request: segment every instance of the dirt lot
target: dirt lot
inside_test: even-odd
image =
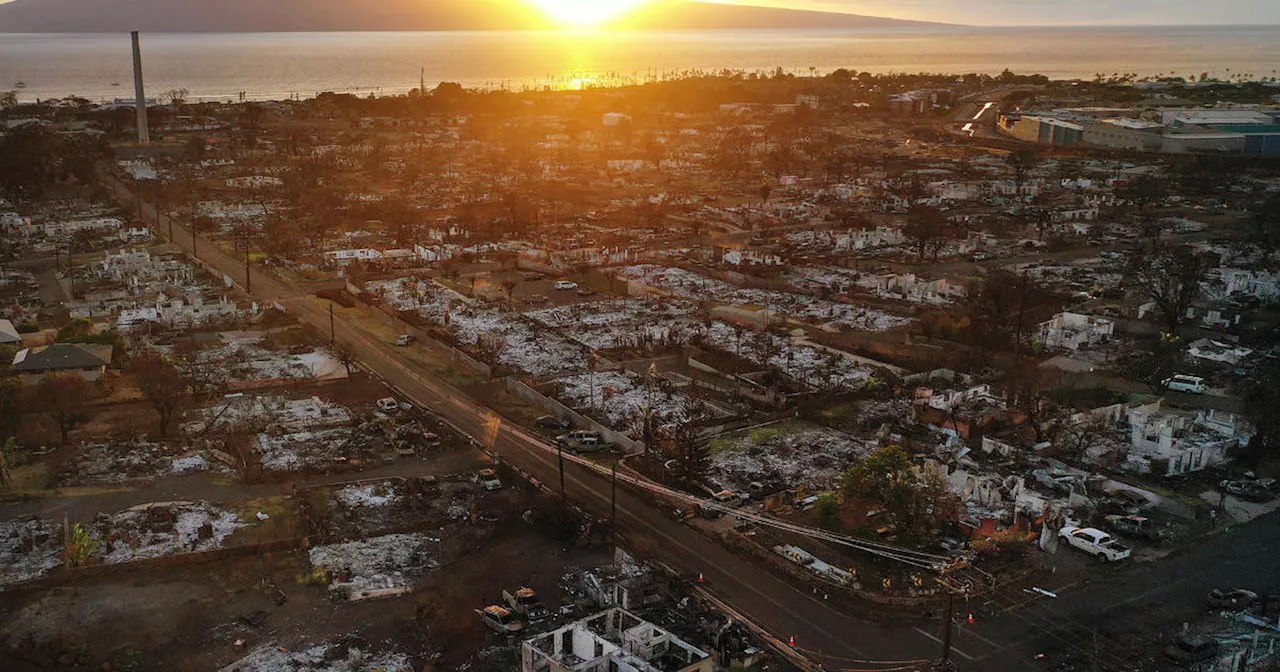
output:
[[[437,669],[456,669],[478,651],[495,643],[471,611],[499,601],[502,589],[529,584],[553,607],[559,604],[558,578],[571,566],[595,566],[612,560],[612,548],[564,552],[563,544],[518,523],[479,542],[473,552],[484,556],[484,562],[458,562],[441,568],[414,593],[403,597],[350,602],[332,602],[323,586],[307,582],[308,565],[305,551],[270,554],[210,564],[156,569],[75,583],[55,588],[7,594],[0,607],[0,669],[16,672],[55,669],[103,669],[104,662],[117,670],[206,671],[230,664],[258,645],[269,643],[294,650],[346,635],[360,637],[375,651],[397,651],[411,657],[417,670],[433,652],[438,652]],[[264,579],[278,586],[289,598],[281,605]]]

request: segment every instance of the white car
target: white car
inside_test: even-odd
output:
[[[380,412],[391,413],[397,411],[400,405],[397,400],[391,397],[377,399],[376,406]]]
[[[560,281],[557,281],[554,286],[555,289],[564,291],[569,290],[573,290],[578,288],[578,284],[575,282],[564,280]]]
[[[1162,386],[1167,389],[1173,391],[1177,391],[1195,394],[1204,394],[1208,389],[1203,378],[1180,374],[1175,375],[1162,381]]]
[[[1109,534],[1095,528],[1081,528],[1073,526],[1065,526],[1059,531],[1059,536],[1071,545],[1104,561],[1118,561],[1128,558],[1132,551],[1113,539]]]

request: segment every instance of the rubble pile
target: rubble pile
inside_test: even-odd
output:
[[[769,488],[787,488],[802,484],[811,489],[829,489],[836,485],[842,473],[873,452],[875,445],[825,427],[785,426],[778,432],[763,430],[744,435],[733,445],[712,455],[710,472],[712,480],[728,488],[744,490],[753,482],[759,482]]]
[[[37,578],[63,563],[62,531],[59,525],[52,521],[31,517],[0,522],[0,586],[20,583]]]
[[[338,642],[329,642],[316,645],[301,651],[290,651],[273,643],[258,647],[242,658],[231,664],[221,668],[220,672],[367,672],[373,670],[384,672],[412,672],[411,661],[406,655],[392,652],[372,652],[356,646]]]
[[[336,597],[355,599],[383,594],[396,594],[409,591],[413,582],[440,566],[441,540],[421,533],[413,534],[392,534],[355,541],[313,547],[308,554],[313,567],[323,569],[330,578],[329,590]]]
[[[383,455],[384,443],[381,430],[375,423],[366,423],[357,428],[343,427],[278,434],[269,432],[259,434],[254,437],[253,446],[260,458],[263,469],[267,471],[290,472],[308,469],[340,471],[353,469],[368,461],[389,456]]]
[[[99,514],[88,527],[91,537],[99,543],[98,551],[107,565],[185,553],[203,552],[219,548],[230,535],[245,525],[236,514],[219,508],[206,502],[164,502],[146,504],[113,514]]]
[[[706,412],[695,400],[681,393],[665,391],[655,382],[651,395],[642,376],[616,371],[604,371],[558,378],[556,382],[560,385],[560,398],[575,408],[592,408],[612,426],[632,432],[642,432],[645,410],[650,404],[654,421],[664,425],[682,424]]]
[[[55,477],[54,482],[59,485],[117,484],[144,479],[151,479],[173,474],[180,475],[222,469],[221,465],[203,450],[189,450],[182,447],[168,444],[138,441],[130,443],[100,443],[85,446],[77,459],[66,464]]]

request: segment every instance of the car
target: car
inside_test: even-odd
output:
[[[1184,635],[1179,636],[1174,643],[1165,648],[1165,658],[1170,661],[1180,666],[1187,667],[1213,658],[1218,654],[1219,646],[1218,641],[1202,635]]]
[[[1270,501],[1276,496],[1274,479],[1256,479],[1247,477],[1239,480],[1224,480],[1219,483],[1219,488],[1221,492],[1231,495],[1239,499],[1257,503]]]
[[[377,399],[376,406],[379,411],[386,413],[391,413],[397,411],[400,406],[398,401],[391,397]]]
[[[1132,509],[1140,511],[1147,509],[1153,506],[1153,502],[1147,497],[1141,493],[1133,490],[1121,489],[1114,489],[1107,492],[1108,496]]]
[[[503,598],[510,610],[523,617],[530,623],[536,623],[546,619],[550,616],[550,612],[531,588],[522,587],[513,592],[503,591]]]
[[[415,339],[414,335],[408,334],[402,334],[397,338],[396,345],[402,347],[410,345]]]
[[[495,491],[501,489],[503,485],[494,470],[490,468],[486,468],[479,472],[479,481],[486,491]]]
[[[568,429],[572,427],[572,423],[569,420],[555,416],[546,415],[538,417],[535,421],[535,426],[540,428],[555,429]]]
[[[1203,378],[1181,374],[1176,374],[1168,378],[1164,379],[1161,384],[1166,389],[1172,391],[1176,391],[1194,394],[1203,394],[1208,389]]]
[[[556,444],[573,452],[594,452],[606,449],[608,444],[599,432],[591,430],[576,430],[556,437]]]
[[[573,290],[578,288],[578,284],[575,282],[564,280],[560,280],[562,281],[557,281],[554,285],[554,289],[564,291]]]
[[[1123,535],[1155,542],[1162,541],[1166,536],[1164,531],[1148,518],[1136,515],[1109,515],[1104,518],[1108,527]]]
[[[1208,604],[1212,609],[1235,611],[1243,611],[1259,601],[1259,595],[1252,591],[1236,588],[1230,589],[1214,589],[1208,596]]]
[[[723,490],[713,495],[712,500],[716,503],[726,506],[735,507],[740,506],[749,500],[749,495],[730,490]]]
[[[478,612],[484,624],[498,634],[513,634],[523,630],[524,625],[511,610],[497,605],[491,605]]]
[[[530,294],[525,301],[532,304],[541,304],[546,303],[550,300],[546,295],[538,293]]]
[[[595,291],[589,287],[583,287],[577,290],[577,294],[580,296],[589,296],[594,295]]]
[[[1063,527],[1059,532],[1059,536],[1072,546],[1105,561],[1115,562],[1128,558],[1132,551],[1113,539],[1109,534],[1095,528],[1082,528],[1068,525]]]

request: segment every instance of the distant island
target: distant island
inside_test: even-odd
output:
[[[481,31],[554,29],[555,24],[520,0],[383,0],[361,3],[341,0],[149,0],[17,0],[0,6],[0,33],[119,32],[133,30],[149,32],[318,32],[341,31]],[[795,28],[883,28],[936,26],[940,24],[849,14],[709,3],[686,0],[667,0],[632,10],[610,25],[640,30],[698,30]]]

